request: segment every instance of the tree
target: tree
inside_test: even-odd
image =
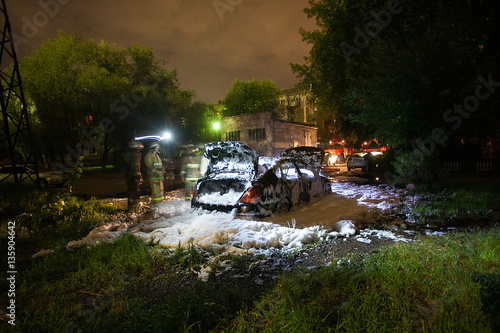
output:
[[[178,118],[187,112],[191,106],[194,92],[180,90],[176,72],[164,70],[163,63],[154,58],[152,49],[134,44],[131,48],[113,47],[104,42],[96,43],[82,39],[77,35],[60,32],[56,38],[47,40],[40,48],[21,61],[20,66],[26,89],[37,119],[36,128],[44,154],[48,160],[61,162],[70,167],[76,164],[79,156],[88,148],[99,145],[104,148],[102,164],[105,169],[108,152],[119,147],[125,147],[127,143],[135,134],[145,132],[162,133],[165,129],[181,128]]]
[[[60,32],[56,38],[47,40],[42,46],[20,62],[20,67],[28,97],[32,104],[37,121],[36,126],[43,152],[48,160],[58,160],[65,163],[64,157],[73,156],[81,153],[78,148],[87,149],[92,143],[94,134],[93,129],[99,126],[99,120],[109,116],[112,99],[127,89],[128,81],[117,69],[126,65],[126,56],[123,50],[112,51],[105,43],[98,45],[92,42],[83,40],[76,35],[72,35]],[[79,142],[85,142],[81,147],[77,147]],[[76,163],[74,159],[70,164]]]
[[[218,129],[213,126],[220,121],[220,115],[215,106],[198,101],[193,103],[185,114],[181,116],[182,131],[179,133],[184,142],[201,143],[220,140],[220,133]]]
[[[481,135],[470,130],[485,118],[492,118],[491,100],[479,105],[474,113],[456,129],[451,128],[444,116],[447,110],[460,103],[468,96],[473,96],[481,76],[498,72],[498,24],[494,18],[499,9],[495,1],[476,1],[462,0],[458,2],[444,1],[425,2],[411,1],[349,1],[323,0],[312,3],[305,12],[316,19],[320,30],[309,32],[300,30],[304,40],[313,45],[305,65],[296,64],[291,67],[297,75],[305,79],[310,75],[313,91],[319,102],[318,106],[331,111],[343,132],[348,134],[354,130],[368,134],[391,146],[396,156],[396,171],[410,181],[430,182],[436,179],[440,154],[454,137],[463,137],[467,132],[471,135]]]
[[[245,82],[237,78],[232,83],[231,87],[228,91],[225,99],[223,103],[227,109],[224,112],[224,116],[230,116],[267,111],[274,111],[278,105],[278,98],[280,90],[272,80],[266,79],[268,80],[259,81],[255,79]]]

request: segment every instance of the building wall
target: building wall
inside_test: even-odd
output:
[[[273,113],[269,112],[264,112],[260,113],[250,114],[228,117],[223,118],[222,123],[221,140],[224,141],[230,140],[234,141],[238,141],[248,145],[260,155],[270,156],[272,149],[273,134],[271,117]]]
[[[304,146],[308,146],[317,147],[317,128],[310,126],[294,123],[275,120],[274,123],[274,137],[272,151],[272,156],[277,156],[283,150],[291,147]]]
[[[266,112],[229,117],[223,118],[222,123],[221,140],[225,141],[229,140],[241,142],[248,145],[260,155],[267,156],[278,156],[281,151],[293,146],[317,146],[317,128],[312,126],[278,120],[274,119],[271,111]]]

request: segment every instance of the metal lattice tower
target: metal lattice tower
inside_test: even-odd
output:
[[[12,166],[12,173],[15,183],[18,184],[27,179],[34,181],[38,181],[38,165],[36,156],[34,153],[34,143],[31,131],[26,101],[24,95],[18,61],[17,60],[16,51],[6,7],[5,0],[1,0],[1,10],[5,22],[1,33],[0,56],[0,65],[8,64],[6,68],[0,70],[0,83],[1,87],[0,96],[1,108],[3,119],[3,126],[0,124],[0,142],[7,142]],[[16,168],[19,167],[26,167],[28,164],[33,165],[35,174],[28,174],[24,172],[24,168]],[[13,63],[9,67],[9,62]]]

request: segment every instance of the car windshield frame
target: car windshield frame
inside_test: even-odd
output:
[[[254,178],[257,174],[258,168],[258,156],[255,151],[248,146],[239,142],[233,141],[225,141],[221,142],[214,142],[205,144],[204,157],[208,159],[207,175],[216,174],[236,173],[240,175],[251,174]]]

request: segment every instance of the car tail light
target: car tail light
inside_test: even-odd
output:
[[[196,187],[196,185],[193,189],[192,194],[192,198],[196,198],[198,195]]]
[[[261,185],[257,184],[256,184],[246,192],[243,196],[239,201],[239,203],[246,204],[256,204],[263,192],[263,189]]]

